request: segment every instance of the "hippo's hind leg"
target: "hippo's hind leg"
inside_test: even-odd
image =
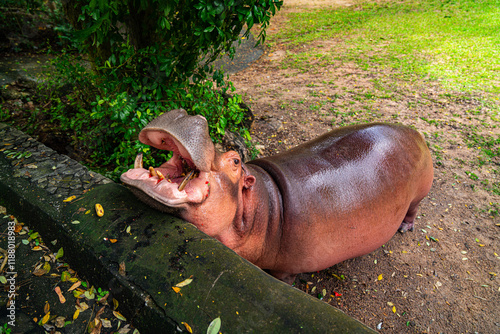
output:
[[[414,229],[414,221],[416,217],[418,208],[420,201],[420,200],[411,203],[409,208],[404,219],[399,228],[398,231],[402,233],[409,231],[413,231]]]

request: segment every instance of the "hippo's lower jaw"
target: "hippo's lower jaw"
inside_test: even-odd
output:
[[[199,172],[191,180],[189,174],[185,176],[173,174],[166,172],[167,168],[163,165],[157,168],[150,167],[150,171],[143,168],[135,168],[128,171],[121,176],[121,181],[132,187],[140,190],[152,199],[164,205],[171,207],[181,207],[187,203],[202,203],[209,193],[210,186],[209,181],[209,173],[203,172]]]

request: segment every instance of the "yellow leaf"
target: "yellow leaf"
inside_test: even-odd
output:
[[[50,312],[48,312],[41,320],[41,324],[42,326],[45,325],[48,321],[50,317]]]
[[[377,279],[379,280],[379,281],[383,279],[383,274],[380,274]]]
[[[126,318],[117,311],[113,311],[113,314],[116,315],[114,316],[120,320],[125,321],[126,321]]]
[[[192,275],[191,277],[179,283],[175,285],[175,287],[179,287],[180,288],[190,284],[193,280],[192,277],[191,279]]]
[[[76,320],[78,318],[80,311],[81,310],[77,309],[76,310],[73,315],[73,320]]]
[[[101,204],[95,204],[95,211],[96,209],[97,216],[102,217],[104,214],[104,210]]]
[[[115,311],[118,307],[119,303],[114,297],[113,300],[113,307]]]
[[[394,305],[392,308],[392,312],[395,313],[396,313],[396,308]]]
[[[181,289],[181,288],[175,286],[171,288],[177,293],[179,293]]]
[[[73,296],[76,298],[84,298],[81,296],[85,293],[84,292],[76,290],[73,290]]]
[[[74,196],[71,196],[63,200],[63,202],[69,202],[75,199],[77,197],[73,195]]]
[[[112,243],[116,243],[117,241],[117,239],[110,239],[108,240]]]
[[[188,332],[190,333],[194,333],[193,332],[190,326],[185,322],[181,322],[181,324],[183,324]]]

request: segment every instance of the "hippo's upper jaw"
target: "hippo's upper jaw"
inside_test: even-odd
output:
[[[188,116],[184,110],[180,109],[171,111],[160,116],[147,125],[139,134],[139,141],[162,150],[172,151],[173,155],[171,159],[158,167],[142,168],[142,154],[138,155],[133,168],[120,176],[122,182],[145,193],[146,196],[138,196],[143,200],[148,202],[152,199],[160,204],[173,208],[181,208],[190,203],[202,203],[208,195],[210,186],[209,179],[210,171],[214,158],[214,147],[209,136],[207,121],[201,116]]]

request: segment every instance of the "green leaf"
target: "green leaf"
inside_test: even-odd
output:
[[[61,274],[61,281],[63,282],[67,281],[71,278],[71,274],[67,271],[63,271]]]
[[[219,332],[221,325],[221,321],[220,317],[215,318],[210,324],[207,329],[207,334],[216,334]]]
[[[61,247],[58,251],[55,257],[55,259],[57,259],[61,258],[64,254],[63,248]]]

